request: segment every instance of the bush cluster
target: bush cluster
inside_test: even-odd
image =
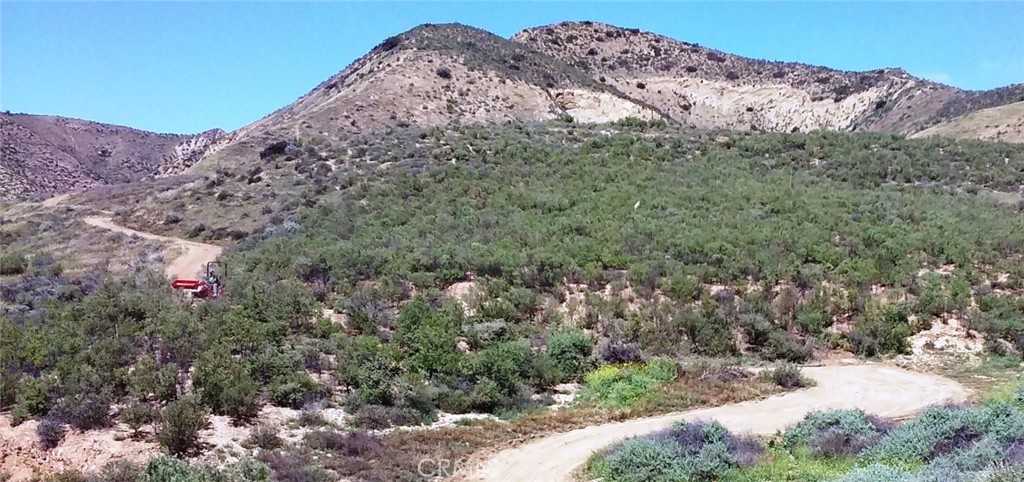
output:
[[[716,422],[707,423],[701,422],[689,423],[683,422],[669,429],[647,436],[629,440],[613,448],[597,463],[592,465],[591,472],[602,479],[611,482],[674,481],[681,480],[708,481],[719,480],[728,470],[754,465],[765,450],[755,439],[736,436]]]
[[[659,386],[675,379],[678,373],[678,368],[675,362],[664,360],[655,360],[645,364],[606,365],[601,367],[585,376],[583,390],[580,394],[580,400],[594,402],[602,406],[623,408],[630,406],[648,395]]]

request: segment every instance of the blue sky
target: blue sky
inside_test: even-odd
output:
[[[134,2],[62,3],[27,1],[2,1],[0,7],[0,109],[83,118],[161,132],[190,133],[216,127],[233,130],[288,104],[386,38],[422,23],[461,22],[507,37],[523,28],[570,20],[593,20],[646,30],[749,57],[802,62],[852,70],[900,66],[912,73],[968,89],[984,89],[1024,81],[1024,2],[971,3],[831,3],[569,2],[565,3],[431,2],[315,2],[305,3],[225,2]]]

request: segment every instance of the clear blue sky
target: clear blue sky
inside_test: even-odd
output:
[[[371,3],[331,2],[298,3],[210,2],[161,3],[139,2],[65,3],[0,1],[0,108],[12,111],[77,117],[161,132],[189,133],[217,127],[232,131],[294,100],[389,36],[423,23],[461,22],[507,37],[523,28],[569,20],[593,20],[642,29],[749,57],[803,62],[852,70],[900,66],[912,73],[969,89],[984,89],[1024,81],[1024,2],[982,3],[769,3],[613,2],[527,3],[469,2]]]

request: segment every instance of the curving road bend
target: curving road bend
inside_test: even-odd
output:
[[[499,452],[478,464],[466,467],[452,479],[461,481],[530,482],[541,480],[555,482],[571,482],[573,473],[596,451],[626,438],[645,434],[669,427],[677,421],[688,420],[715,419],[734,432],[770,435],[801,420],[808,412],[827,409],[860,408],[867,412],[890,418],[907,417],[933,404],[965,401],[971,392],[958,383],[940,376],[913,372],[882,364],[863,364],[813,367],[805,367],[802,372],[817,382],[814,387],[760,400],[589,427],[537,439],[526,444]]]
[[[181,254],[169,262],[165,268],[165,274],[171,278],[194,278],[197,274],[204,271],[206,263],[217,259],[223,251],[222,247],[214,245],[190,241],[178,238],[162,236],[135,230],[115,224],[111,217],[97,216],[90,216],[82,219],[87,224],[123,234],[137,236],[143,238],[172,244],[181,250]]]

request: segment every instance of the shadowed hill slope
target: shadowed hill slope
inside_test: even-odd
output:
[[[225,133],[219,130],[212,130],[194,136],[161,134],[83,120],[60,117],[0,113],[0,188],[0,199],[8,200],[35,194],[67,191],[104,184],[136,181],[152,175],[178,172],[199,161],[209,145]]]

